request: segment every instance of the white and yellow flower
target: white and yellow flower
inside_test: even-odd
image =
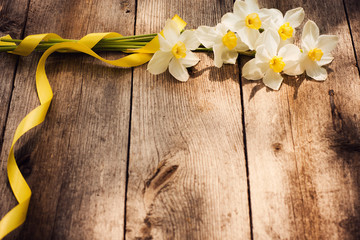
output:
[[[245,64],[242,70],[243,77],[247,78],[249,80],[258,80],[262,78],[265,85],[272,89],[277,90],[280,88],[283,78],[280,74],[283,72],[289,75],[297,75],[302,73],[302,69],[300,67],[300,59],[301,53],[299,48],[293,44],[288,44],[284,46],[278,50],[280,42],[280,37],[276,30],[272,29],[268,29],[264,34],[264,44],[260,45],[256,50],[255,58],[251,60]]]
[[[238,0],[234,3],[233,13],[227,13],[222,17],[221,22],[227,26],[230,30],[238,34],[243,42],[248,45],[249,49],[254,50],[256,41],[260,35],[259,28],[267,29],[269,17],[263,9],[259,9],[258,5],[257,0],[246,0],[244,1]]]
[[[302,34],[302,47],[303,51],[302,62],[302,66],[303,70],[305,70],[307,75],[312,78],[319,81],[324,81],[327,77],[327,73],[326,69],[321,67],[322,66],[330,63],[333,59],[331,52],[336,47],[338,40],[338,36],[332,35],[319,35],[319,29],[317,25],[313,21],[309,20],[304,26]]]
[[[303,22],[305,14],[304,9],[300,7],[298,8],[292,9],[286,12],[284,17],[283,14],[277,9],[263,9],[263,12],[270,16],[271,16],[271,23],[272,21],[271,27],[277,30],[281,40],[280,45],[281,46],[283,46],[287,44],[292,43],[295,35],[295,29]]]
[[[228,30],[228,28],[224,24],[220,23],[215,27],[201,26],[194,32],[199,41],[207,48],[213,48],[214,56],[214,65],[219,68],[222,67],[223,63],[235,64],[236,60],[238,56],[238,51],[245,51],[249,49],[247,45],[241,41],[239,37],[233,32]]]
[[[160,47],[159,51],[155,52],[151,60],[149,61],[147,70],[153,74],[159,74],[165,72],[168,67],[170,74],[180,81],[188,81],[189,75],[186,69],[187,68],[195,65],[199,62],[199,58],[190,50],[194,50],[199,47],[200,43],[196,37],[194,31],[186,30],[181,34],[176,22],[170,19],[166,24],[163,30],[163,34],[158,34],[159,39]]]

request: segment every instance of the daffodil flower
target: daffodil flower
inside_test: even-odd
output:
[[[207,48],[213,48],[214,56],[214,65],[219,68],[225,63],[235,64],[236,60],[238,56],[238,51],[245,51],[249,49],[247,45],[243,43],[237,35],[233,32],[228,30],[228,28],[224,24],[220,23],[215,27],[201,26],[195,31],[196,36],[201,43]]]
[[[165,72],[168,67],[170,74],[180,81],[188,81],[189,75],[186,69],[187,68],[195,65],[199,62],[199,58],[190,50],[194,50],[199,47],[200,43],[196,37],[194,31],[186,30],[180,34],[180,31],[175,21],[169,20],[166,24],[163,30],[163,34],[158,34],[160,46],[160,49],[155,53],[150,61],[149,61],[147,70],[153,74],[159,74]]]
[[[244,1],[238,0],[234,4],[233,13],[227,13],[222,17],[221,22],[227,26],[230,30],[238,34],[243,42],[248,45],[251,50],[255,50],[255,44],[260,34],[259,30],[260,28],[267,29],[268,24],[269,20],[269,16],[263,10],[265,9],[260,9],[256,0],[246,0]]]
[[[302,62],[302,67],[306,72],[308,76],[316,80],[321,81],[325,80],[327,77],[327,73],[326,69],[322,68],[321,66],[328,64],[333,60],[333,56],[331,55],[331,51],[336,47],[338,40],[338,36],[332,35],[319,35],[319,29],[317,25],[313,21],[309,20],[304,26],[302,34],[302,47],[303,51]]]
[[[301,24],[304,19],[305,13],[303,9],[304,8],[299,7],[299,8],[292,9],[286,12],[284,17],[283,14],[277,9],[263,9],[263,12],[270,16],[271,16],[272,25],[271,27],[276,29],[281,39],[280,46],[283,46],[290,43],[293,43],[293,39],[295,34],[295,28],[296,28]]]
[[[277,90],[279,89],[282,82],[283,78],[280,73],[283,72],[289,75],[297,75],[302,73],[302,69],[300,67],[300,61],[299,61],[301,53],[299,48],[293,44],[288,44],[284,46],[278,50],[280,42],[280,37],[276,30],[272,29],[268,29],[264,34],[264,40],[265,44],[261,45],[256,49],[256,53],[255,58],[251,60],[245,64],[242,70],[243,77],[244,77],[250,80],[258,80],[262,78],[265,85],[272,89]]]

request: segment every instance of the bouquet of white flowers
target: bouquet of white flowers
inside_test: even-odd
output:
[[[13,39],[8,35],[0,38],[0,52],[7,52],[24,56],[28,55],[35,50],[45,51],[39,62],[36,73],[36,86],[41,105],[29,113],[21,122],[17,128],[9,154],[7,168],[9,183],[19,204],[6,214],[0,221],[0,239],[21,225],[25,220],[31,196],[31,192],[16,163],[14,155],[14,146],[18,139],[28,131],[43,122],[49,108],[53,95],[50,85],[45,72],[45,63],[50,54],[56,51],[61,52],[83,52],[109,64],[121,67],[133,67],[148,63],[148,71],[153,74],[160,74],[168,70],[177,80],[185,82],[190,78],[186,68],[196,65],[200,60],[193,51],[214,51],[214,66],[220,68],[224,64],[235,64],[239,54],[255,57],[245,64],[242,70],[242,76],[250,80],[258,80],[263,79],[264,84],[271,89],[279,90],[283,79],[282,74],[292,75],[306,74],[313,79],[323,82],[327,77],[327,71],[322,66],[330,63],[333,59],[331,52],[336,46],[339,37],[331,35],[320,35],[318,26],[312,21],[308,19],[303,28],[301,42],[301,49],[293,43],[296,28],[300,26],[304,19],[305,14],[303,8],[297,8],[287,11],[284,16],[278,9],[260,9],[256,0],[237,0],[234,5],[233,12],[227,13],[221,18],[221,22],[213,27],[201,26],[194,30],[183,30],[186,24],[177,14],[172,20],[168,20],[162,32],[158,34],[151,34],[132,36],[123,36],[117,33],[95,33],[89,34],[79,40],[64,39],[55,34],[45,34],[31,35],[22,40]],[[130,55],[116,60],[108,60],[99,56],[95,51],[122,51]]]

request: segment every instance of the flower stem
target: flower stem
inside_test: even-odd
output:
[[[109,38],[103,39],[96,44],[93,48],[93,50],[102,51],[121,51],[125,52],[126,50],[133,49],[138,49],[144,46],[154,38],[158,34],[143,34],[145,35],[126,36],[113,38]],[[39,45],[36,48],[36,50],[44,51],[54,45],[58,43],[65,42],[76,42],[79,40],[69,39],[50,39],[46,41],[41,41]],[[15,45],[0,45],[0,52],[13,51],[17,46]],[[206,48],[202,45],[194,51],[199,52],[213,52],[213,48]],[[238,53],[241,55],[250,56],[255,56],[255,51],[239,51]],[[15,39],[0,39],[1,42],[6,42],[19,43],[23,40]]]
[[[102,39],[101,42],[115,41],[120,40],[131,40],[144,38],[148,38],[152,37],[151,39],[155,37],[156,36],[158,35],[156,34],[145,34],[143,35],[127,36],[112,38],[110,38]]]

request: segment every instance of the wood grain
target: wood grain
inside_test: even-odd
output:
[[[3,143],[3,136],[6,123],[9,105],[14,82],[14,77],[16,69],[17,63],[17,56],[12,55],[5,53],[1,53],[0,56],[0,101],[0,151]],[[21,38],[25,23],[27,12],[28,0],[17,0],[12,2],[8,1],[0,2],[0,37],[10,34],[14,38]],[[0,169],[2,170],[6,167],[1,159],[0,162]],[[16,6],[23,6],[20,8]]]
[[[79,54],[56,54],[47,61],[47,71],[55,96],[45,123],[22,138],[17,146],[16,155],[19,164],[33,192],[27,220],[22,229],[10,236],[15,239],[87,239],[114,239],[123,237],[126,166],[128,143],[131,84],[131,70],[111,67]],[[127,35],[133,34],[135,5],[133,1],[118,1],[114,0],[102,1],[89,0],[77,1],[47,1],[32,1],[27,22],[26,35],[47,32],[55,32],[66,38],[80,38],[87,33],[117,31]],[[6,159],[15,127],[28,112],[39,104],[37,99],[35,87],[35,68],[41,54],[33,54],[29,57],[21,58],[15,81],[15,88],[11,104],[9,117],[5,135],[5,143],[0,159]],[[1,215],[16,205],[5,181],[0,184],[1,194],[7,189],[4,198],[6,204],[1,204]],[[103,56],[111,58],[120,57],[116,54],[107,54]]]
[[[191,77],[187,83],[177,82],[168,72],[155,76],[147,73],[146,66],[134,69],[134,76],[129,174],[127,198],[126,239],[250,239],[250,231],[247,187],[241,117],[242,117],[238,67],[229,65],[219,69],[214,68],[211,54],[199,54],[201,61],[192,71]],[[155,1],[140,1],[138,5],[136,30],[138,34],[160,31],[166,20],[178,13],[188,24],[187,29],[195,28],[200,25],[215,25],[224,13],[232,9],[232,1],[174,1],[159,0]]]
[[[55,96],[45,123],[28,133],[16,144],[16,155],[20,167],[33,191],[33,195],[26,224],[5,239],[124,239],[223,239],[360,239],[360,172],[359,77],[354,50],[359,58],[360,46],[359,3],[355,0],[325,0],[311,1],[259,0],[262,7],[280,8],[283,12],[302,5],[306,13],[306,19],[315,20],[322,34],[337,34],[341,39],[334,53],[336,59],[327,68],[330,77],[324,82],[320,83],[304,77],[286,77],[280,91],[269,91],[262,83],[242,79],[239,87],[239,66],[227,65],[220,69],[213,68],[213,54],[197,53],[202,62],[190,70],[191,77],[187,83],[176,82],[168,72],[157,76],[150,75],[144,66],[129,70],[110,67],[82,54],[55,54],[48,60],[47,71]],[[68,38],[81,38],[85,33],[115,31],[128,35],[133,34],[136,20],[136,34],[159,32],[168,18],[177,13],[188,22],[187,30],[202,25],[215,25],[225,13],[232,10],[233,1],[202,0],[194,1],[156,0],[79,0],[31,0],[27,17],[26,0],[0,1],[0,35],[9,33],[18,38],[27,20],[25,35],[52,31]],[[16,69],[17,56],[0,54],[0,136],[4,136],[0,162],[0,215],[2,216],[16,204],[6,179],[6,159],[16,126],[25,115],[38,105],[35,87],[35,69],[41,53],[20,58]],[[115,58],[119,54],[107,53],[104,57]],[[247,185],[246,162],[249,170],[249,186]],[[250,59],[243,57],[240,66]]]
[[[359,130],[358,122],[359,102],[359,78],[355,63],[355,59],[343,4],[341,0],[323,1],[282,1],[260,1],[261,6],[279,8],[282,12],[302,5],[306,13],[306,19],[313,19],[318,25],[322,34],[337,34],[341,40],[335,52],[335,61],[327,67],[329,77],[324,83],[317,82],[304,77],[294,78],[287,77],[279,91],[270,91],[261,84],[243,80],[247,147],[248,155],[254,239],[359,239],[359,211],[360,201],[358,136]]]
[[[360,18],[358,12],[359,14],[360,6],[360,2],[356,0],[344,0],[345,9],[346,11],[348,20],[353,42],[354,48],[356,52],[357,66],[359,69],[359,63],[358,63],[360,56]]]

